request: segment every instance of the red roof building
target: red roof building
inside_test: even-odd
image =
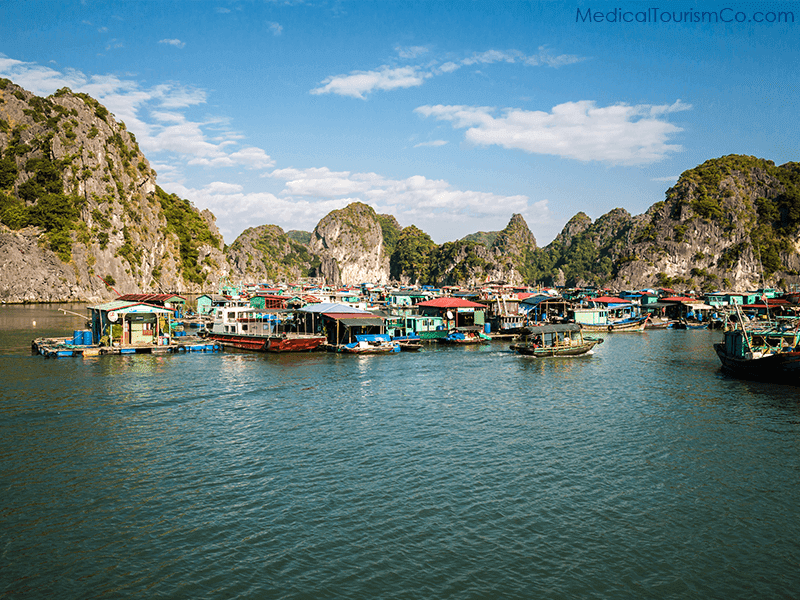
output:
[[[417,303],[417,307],[427,307],[447,309],[450,308],[472,308],[487,309],[485,305],[459,298],[449,297],[443,297]]]

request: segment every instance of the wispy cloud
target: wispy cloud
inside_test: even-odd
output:
[[[404,47],[398,46],[394,48],[400,58],[409,59],[416,58],[428,52],[428,48],[422,46],[418,46]]]
[[[321,86],[310,91],[315,95],[331,93],[339,95],[365,99],[365,95],[376,90],[390,90],[420,86],[425,79],[434,76],[429,72],[425,72],[416,67],[410,66],[391,68],[387,66],[382,66],[376,71],[355,71],[347,75],[330,77],[323,81]]]
[[[674,175],[672,176],[668,176],[652,178],[651,181],[658,182],[677,182],[677,181],[680,177],[680,175]]]
[[[667,144],[668,139],[683,130],[663,119],[666,114],[691,109],[691,105],[677,101],[670,105],[635,105],[620,104],[599,108],[594,101],[569,102],[555,106],[550,112],[506,108],[498,117],[494,108],[462,106],[421,106],[414,110],[420,115],[450,122],[454,128],[466,128],[465,139],[476,145],[497,145],[505,148],[522,150],[531,153],[552,155],[583,161],[594,161],[623,165],[638,165],[656,162],[675,152],[682,150],[682,146]]]
[[[275,22],[268,22],[268,26],[269,30],[274,34],[272,35],[278,36],[282,34],[283,28],[279,23]]]
[[[423,147],[437,147],[442,146],[447,144],[448,142],[444,140],[434,140],[432,141],[428,141],[419,143],[413,146],[414,148]]]
[[[180,40],[178,39],[162,39],[157,43],[171,45],[176,47],[179,48],[184,48],[186,44]]]
[[[516,50],[501,51],[492,50],[476,53],[457,61],[450,60],[442,63],[433,60],[424,66],[414,65],[395,67],[384,65],[374,70],[360,71],[352,71],[348,74],[331,76],[322,81],[320,86],[311,90],[311,94],[325,94],[330,93],[363,99],[371,92],[421,86],[426,79],[453,72],[467,66],[491,64],[500,62],[528,66],[543,66],[558,67],[582,61],[585,59],[575,55],[555,55],[543,45],[535,55],[528,55]],[[428,52],[427,48],[420,46],[394,48],[400,58],[407,59],[416,58]]]

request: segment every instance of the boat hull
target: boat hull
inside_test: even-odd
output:
[[[739,358],[728,355],[724,343],[716,343],[714,348],[722,364],[722,371],[739,378],[782,383],[789,383],[800,384],[800,352],[796,351],[776,353],[757,358]]]
[[[559,347],[537,347],[526,344],[514,344],[510,346],[511,350],[525,356],[544,357],[557,357],[578,356],[587,354],[599,342],[595,341],[590,341],[578,345]]]
[[[305,352],[314,350],[327,341],[323,336],[286,335],[288,336],[246,336],[212,333],[206,336],[219,342],[224,346],[259,352]]]
[[[640,321],[636,321],[628,323],[614,323],[603,325],[586,324],[582,323],[580,324],[582,331],[595,332],[622,333],[625,332],[639,332],[644,331],[648,322],[647,318]]]

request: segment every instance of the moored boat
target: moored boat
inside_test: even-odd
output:
[[[602,343],[603,339],[584,338],[582,332],[582,326],[574,323],[556,324],[539,326],[530,328],[530,332],[524,337],[522,342],[510,346],[511,350],[523,355],[536,357],[575,356],[588,354],[596,345]]]
[[[621,333],[626,332],[640,332],[645,330],[650,317],[645,316],[614,321],[603,324],[594,324],[580,323],[580,326],[584,331],[595,332]]]
[[[391,340],[390,336],[386,334],[370,334],[368,335],[355,335],[357,341],[349,344],[340,345],[335,347],[336,352],[354,354],[380,354],[398,352],[402,351],[399,343]]]
[[[464,327],[449,332],[446,337],[439,339],[440,342],[453,345],[465,345],[487,343],[491,342],[491,338],[485,334],[476,327]]]
[[[291,315],[287,313],[269,313],[255,309],[240,307],[218,308],[212,328],[205,336],[216,341],[225,346],[260,352],[302,352],[314,350],[327,341],[325,335],[304,333],[293,330]]]
[[[781,319],[762,324],[746,326],[740,323],[738,327],[724,332],[722,342],[714,344],[714,348],[721,362],[723,371],[735,377],[782,383],[800,384],[800,323],[796,319],[790,320]]]

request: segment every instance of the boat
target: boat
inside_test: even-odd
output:
[[[205,337],[217,341],[225,346],[260,352],[301,352],[314,350],[328,341],[324,335],[298,332],[291,311],[268,312],[245,307],[217,308],[211,330],[205,333]]]
[[[641,317],[636,317],[627,319],[623,319],[601,324],[596,324],[580,323],[580,327],[585,331],[594,332],[606,332],[610,333],[614,332],[618,333],[629,332],[640,332],[645,330],[649,319],[648,315]]]
[[[800,384],[800,321],[796,318],[780,318],[766,322],[745,325],[741,320],[735,328],[724,331],[722,342],[714,344],[714,348],[721,362],[723,371],[735,377],[780,383]]]
[[[419,351],[423,348],[422,338],[415,334],[413,335],[409,335],[397,337],[391,337],[391,340],[399,344],[401,351]]]
[[[474,326],[470,327],[464,327],[449,331],[446,337],[440,339],[440,342],[453,345],[465,345],[486,343],[491,342],[491,338],[482,332],[479,327]]]
[[[389,335],[385,334],[366,334],[355,336],[357,341],[349,344],[340,345],[335,347],[336,352],[354,354],[380,354],[400,352],[401,348],[399,342],[392,341]]]
[[[573,323],[544,325],[530,328],[530,333],[525,335],[522,342],[510,345],[510,349],[522,355],[538,357],[577,356],[588,354],[597,345],[603,343],[603,339],[583,338],[582,325]]]
[[[681,319],[681,320],[674,323],[674,329],[692,329],[694,330],[709,329],[709,322],[702,323],[695,321],[690,321],[685,319]]]

